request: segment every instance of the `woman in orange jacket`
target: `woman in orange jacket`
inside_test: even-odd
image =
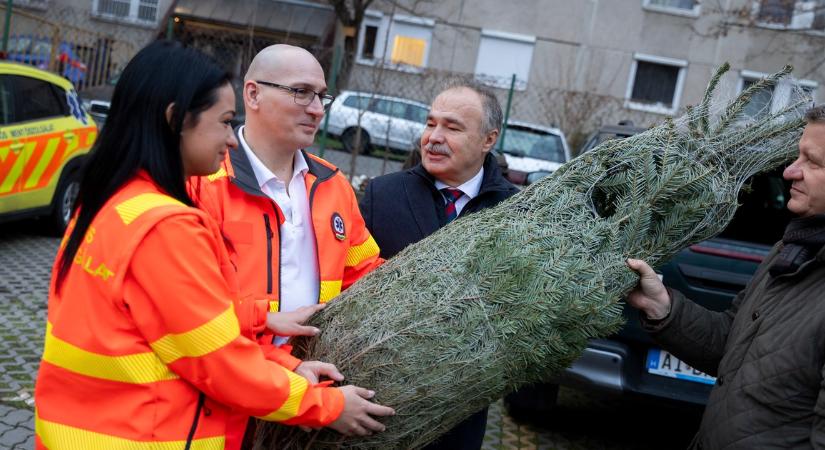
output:
[[[234,98],[229,75],[201,53],[161,40],[140,51],[123,71],[113,96],[112,109],[82,178],[76,215],[59,249],[50,290],[45,347],[35,390],[36,447],[54,449],[116,449],[167,448],[204,449],[236,448],[240,443],[227,441],[229,418],[234,411],[285,424],[332,428],[345,434],[367,434],[384,429],[374,417],[394,414],[393,410],[367,401],[374,393],[355,386],[337,388],[311,382],[278,364],[268,349],[242,335],[235,311],[238,304],[236,275],[216,225],[192,204],[185,187],[186,177],[215,173],[228,148],[237,145],[229,123],[234,115]],[[341,378],[333,366],[316,362],[314,373]]]

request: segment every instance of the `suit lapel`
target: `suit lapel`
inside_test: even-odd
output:
[[[408,173],[404,178],[404,189],[411,213],[421,234],[420,239],[428,236],[436,231],[440,228],[440,223],[433,202],[433,198],[431,190],[424,184],[424,180],[417,175]]]

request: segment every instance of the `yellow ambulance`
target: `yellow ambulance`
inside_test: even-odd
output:
[[[79,191],[79,177],[86,157],[97,135],[97,128],[91,116],[85,112],[71,83],[62,77],[30,66],[0,61],[0,222],[35,216],[48,216],[54,231],[61,233],[70,219],[71,209]]]

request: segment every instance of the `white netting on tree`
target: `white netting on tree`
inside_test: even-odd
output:
[[[394,407],[398,415],[386,420],[387,431],[367,438],[345,440],[331,431],[309,433],[269,424],[258,436],[257,448],[418,448],[428,443],[471,414],[522,385],[543,380],[564,369],[582,353],[588,339],[611,334],[622,325],[621,298],[638,279],[623,263],[628,256],[659,264],[684,247],[720,232],[731,219],[737,206],[737,194],[751,175],[775,167],[793,157],[803,124],[802,114],[811,101],[800,96],[787,108],[749,118],[742,113],[755,94],[773,87],[791,68],[752,85],[726,106],[712,107],[712,98],[727,64],[712,78],[703,102],[676,120],[671,120],[629,139],[609,141],[566,165],[552,175],[496,207],[460,219],[405,250],[349,289],[312,321],[323,331],[319,337],[295,342],[299,357],[333,362],[347,377],[347,382],[375,389],[377,402]]]

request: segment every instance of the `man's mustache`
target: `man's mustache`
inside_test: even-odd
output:
[[[447,156],[451,155],[452,151],[447,144],[440,143],[436,144],[429,143],[424,145],[424,149],[429,152],[436,154],[447,155]]]

